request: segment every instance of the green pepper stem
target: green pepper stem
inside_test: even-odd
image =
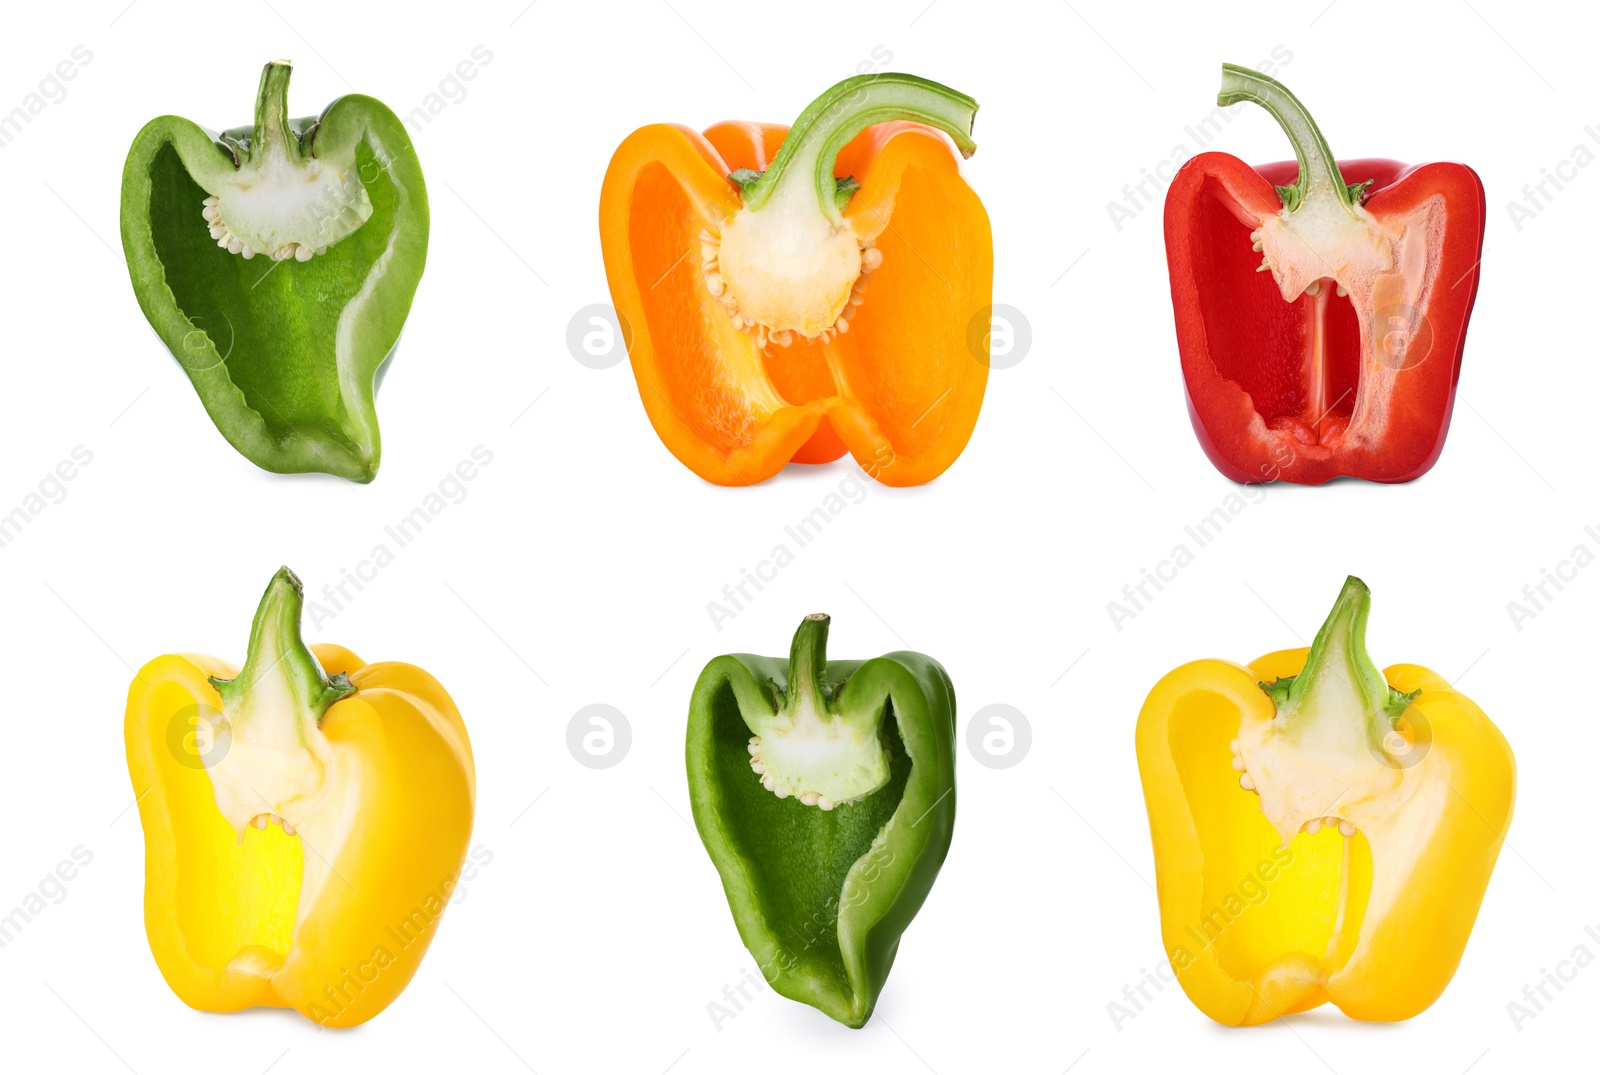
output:
[[[1224,64],[1218,104],[1225,107],[1243,101],[1251,101],[1266,109],[1289,137],[1299,166],[1299,173],[1294,184],[1277,188],[1287,210],[1291,213],[1310,200],[1334,200],[1349,210],[1358,204],[1361,191],[1370,183],[1347,184],[1327,143],[1307,109],[1283,84],[1263,74],[1242,66]]]
[[[1261,686],[1274,700],[1279,718],[1291,723],[1301,714],[1313,714],[1323,708],[1323,699],[1344,700],[1354,695],[1360,703],[1379,732],[1393,725],[1417,693],[1402,693],[1389,686],[1382,673],[1367,652],[1365,633],[1371,602],[1370,590],[1360,578],[1349,576],[1333,608],[1314,639],[1301,673]]]
[[[757,212],[779,192],[814,190],[819,209],[836,227],[843,219],[834,172],[837,156],[847,143],[869,125],[896,120],[914,120],[942,130],[952,138],[965,158],[977,149],[970,136],[978,105],[972,98],[937,83],[900,72],[858,75],[836,84],[808,106],[792,126],[773,162],[759,178],[744,187],[744,208]]]
[[[300,636],[304,589],[296,574],[282,566],[271,580],[253,620],[246,661],[237,677],[231,680],[209,679],[221,694],[227,714],[249,714],[251,696],[285,699],[295,715],[317,723],[332,704],[356,690],[344,674],[328,676]]]
[[[255,112],[254,129],[249,154],[250,162],[258,162],[272,155],[281,155],[287,160],[298,163],[304,157],[300,143],[290,130],[287,97],[293,62],[286,60],[273,60],[266,64],[261,75]]]
[[[823,678],[826,667],[826,644],[830,623],[829,614],[817,613],[806,616],[797,630],[792,641],[788,673],[788,685],[784,709],[785,713],[791,715],[803,708],[820,715],[826,712]]]

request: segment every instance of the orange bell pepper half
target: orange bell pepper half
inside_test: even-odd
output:
[[[666,447],[697,475],[719,485],[749,485],[768,479],[789,462],[824,463],[850,452],[867,473],[888,485],[915,485],[937,478],[962,452],[976,424],[987,378],[993,254],[988,218],[940,130],[968,157],[975,102],[940,85],[906,75],[877,73],[843,81],[814,102],[791,127],[726,121],[701,132],[669,123],[647,126],[631,134],[613,155],[601,193],[600,228],[606,270],[645,410]]]
[[[1137,751],[1154,848],[1164,947],[1185,993],[1207,1016],[1226,1025],[1253,1025],[1331,1002],[1356,1020],[1393,1021],[1416,1016],[1440,996],[1457,969],[1510,822],[1515,794],[1515,761],[1505,738],[1476,705],[1429,669],[1403,663],[1380,672],[1367,653],[1364,637],[1371,593],[1352,577],[1311,647],[1270,653],[1247,667],[1221,660],[1192,661],[1168,674],[1153,688],[1138,718]]]

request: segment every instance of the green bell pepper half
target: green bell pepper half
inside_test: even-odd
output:
[[[717,656],[701,672],[689,708],[686,755],[690,797],[697,829],[719,874],[741,938],[774,990],[858,1029],[869,1019],[892,965],[902,934],[923,904],[949,848],[955,819],[955,697],[950,678],[937,660],[904,650],[865,661],[826,661],[827,615],[807,616],[795,636],[789,661],[744,654]],[[832,801],[790,789],[854,779],[860,796]],[[886,775],[857,755],[864,742],[887,759]],[[800,751],[779,742],[798,737],[812,744]]]
[[[406,128],[389,108],[368,96],[340,96],[317,118],[290,119],[286,110],[291,64],[273,60],[262,72],[253,126],[214,133],[175,115],[154,119],[135,136],[122,176],[121,235],[133,289],[146,318],[189,377],[218,430],[240,453],[265,470],[283,473],[321,471],[364,483],[374,478],[382,454],[373,396],[408,314],[426,259],[430,215],[422,172]]]

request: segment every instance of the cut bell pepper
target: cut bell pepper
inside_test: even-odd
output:
[[[940,475],[962,452],[975,426],[986,383],[993,246],[986,212],[962,177],[942,129],[967,156],[976,103],[944,87],[909,75],[876,74],[845,80],[809,106],[792,127],[744,122],[722,122],[702,132],[660,123],[630,134],[613,156],[601,193],[600,232],[613,303],[629,329],[631,362],[645,411],[668,450],[703,479],[725,486],[763,482],[789,462],[828,463],[849,451],[868,474],[891,486],[920,484]]]
[[[718,656],[702,670],[690,704],[686,754],[689,790],[696,826],[722,881],[740,935],[773,990],[857,1029],[869,1019],[894,960],[902,934],[926,899],[950,845],[955,817],[955,697],[949,677],[939,663],[921,654],[900,651],[867,661],[827,661],[825,649],[829,618],[809,615],[797,630],[788,662],[745,654]]]
[[[127,760],[145,837],[145,925],[157,967],[178,997],[195,1009],[224,1013],[255,1006],[293,1008],[324,1027],[350,1027],[376,1016],[405,989],[433,940],[465,860],[474,814],[475,772],[466,727],[448,694],[430,674],[405,663],[367,664],[341,646],[304,644],[300,638],[301,587],[287,567],[274,576],[256,615],[243,669],[202,654],[167,654],[144,665],[130,685],[125,722]]]
[[[1225,64],[1219,106],[1251,100],[1267,109],[1291,138],[1297,160],[1253,168],[1231,155],[1204,152],[1183,164],[1168,191],[1164,225],[1177,334],[1190,416],[1200,443],[1217,469],[1234,481],[1319,484],[1344,474],[1381,482],[1408,482],[1430,469],[1442,451],[1453,405],[1469,316],[1477,290],[1486,209],[1482,185],[1473,169],[1453,162],[1408,166],[1389,160],[1336,161],[1306,110],[1282,84],[1248,69]]]
[[[1362,581],[1351,577],[1311,647],[1270,653],[1246,667],[1219,659],[1191,662],[1166,675],[1150,692],[1137,721],[1137,752],[1154,849],[1164,949],[1187,996],[1210,1018],[1227,1025],[1254,1025],[1331,1002],[1353,1019],[1391,1021],[1413,1017],[1438,999],[1459,965],[1513,813],[1515,761],[1505,738],[1476,705],[1428,668],[1401,663],[1380,672],[1367,653],[1364,636],[1371,596]]]
[[[214,424],[234,448],[262,469],[283,473],[321,471],[364,483],[375,477],[382,453],[373,395],[400,335],[426,262],[430,214],[421,168],[403,123],[382,103],[360,94],[340,97],[315,118],[288,118],[289,61],[272,61],[261,74],[254,125],[216,134],[176,115],[154,118],[135,137],[122,176],[121,235],[133,289],[146,318],[191,381]]]

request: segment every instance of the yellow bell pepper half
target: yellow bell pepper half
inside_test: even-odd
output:
[[[1254,1025],[1330,1002],[1356,1020],[1395,1021],[1419,1014],[1441,995],[1460,961],[1512,816],[1516,767],[1508,742],[1478,707],[1431,670],[1407,663],[1379,671],[1364,646],[1370,592],[1352,577],[1311,647],[1270,653],[1247,667],[1217,659],[1183,664],[1158,682],[1143,706],[1137,725],[1137,754],[1152,834],[1164,947],[1185,993],[1208,1017],[1227,1025]]]
[[[464,861],[473,822],[476,777],[466,728],[449,695],[427,672],[403,663],[366,664],[342,646],[306,646],[300,638],[300,581],[285,568],[274,577],[257,613],[243,670],[209,656],[163,655],[143,666],[130,686],[125,721],[126,752],[146,842],[145,919],[149,943],[161,973],[175,993],[194,1009],[223,1012],[255,1006],[291,1007],[325,1027],[355,1026],[377,1015],[405,989],[433,938]]]

